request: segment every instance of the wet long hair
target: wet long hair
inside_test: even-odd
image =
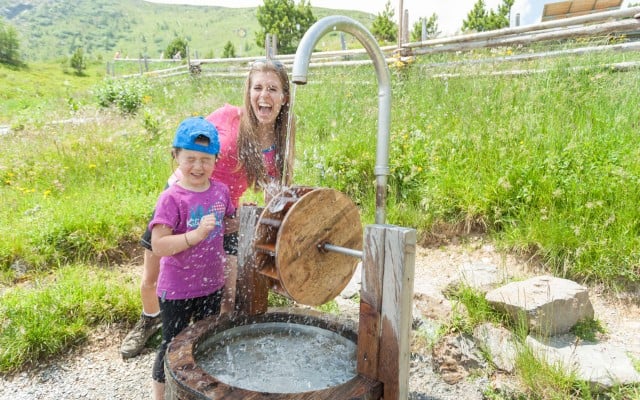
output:
[[[275,130],[276,164],[281,180],[284,170],[287,174],[284,180],[284,185],[289,185],[292,174],[293,154],[295,131],[295,122],[291,125],[289,143],[290,150],[287,156],[287,125],[289,121],[290,103],[290,84],[286,69],[283,64],[276,60],[261,60],[253,63],[245,83],[244,110],[241,117],[240,126],[237,140],[238,150],[238,158],[240,166],[244,168],[249,186],[257,189],[268,183],[258,133],[258,120],[251,106],[251,93],[252,77],[255,72],[273,72],[277,74],[282,86],[284,97],[280,112],[276,118],[274,130]],[[285,170],[285,160],[288,155],[288,164]]]

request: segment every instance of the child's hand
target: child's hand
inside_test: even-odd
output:
[[[217,224],[217,220],[216,215],[212,213],[204,216],[201,219],[199,225],[197,229],[199,231],[203,234],[203,237],[205,237],[212,231],[216,228]]]

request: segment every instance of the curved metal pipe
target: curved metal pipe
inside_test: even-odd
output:
[[[321,37],[331,31],[341,31],[352,35],[357,38],[366,50],[373,62],[377,77],[379,87],[378,94],[379,99],[377,144],[376,155],[376,164],[374,170],[376,177],[376,211],[375,220],[376,224],[385,224],[385,213],[387,178],[389,171],[388,161],[389,157],[389,138],[391,106],[391,76],[384,56],[377,42],[370,32],[360,23],[348,17],[342,16],[328,16],[318,21],[310,27],[301,40],[295,55],[292,71],[292,81],[297,84],[306,84],[308,68],[313,49]]]

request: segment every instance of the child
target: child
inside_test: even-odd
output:
[[[225,253],[223,247],[224,217],[235,214],[235,208],[232,204],[227,186],[211,179],[220,148],[217,129],[213,124],[199,117],[185,119],[179,126],[175,135],[172,154],[177,163],[181,178],[162,193],[157,202],[154,215],[149,225],[152,235],[151,241],[154,253],[161,257],[160,272],[156,291],[160,304],[162,324],[162,341],[153,366],[154,394],[155,399],[164,399],[164,358],[167,347],[173,338],[191,323],[220,312],[222,292],[225,283]]]

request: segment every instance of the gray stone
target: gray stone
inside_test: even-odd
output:
[[[361,286],[362,262],[358,263],[353,275],[346,287],[341,291],[340,296],[345,299],[349,299],[354,297],[355,295],[360,293]]]
[[[462,282],[463,283],[470,287],[486,292],[496,285],[505,281],[504,277],[495,265],[488,264],[480,261],[481,262],[467,263],[459,267],[458,273]]]
[[[580,341],[575,335],[567,334],[543,339],[529,335],[525,341],[537,357],[550,365],[561,365],[564,370],[575,372],[577,379],[590,383],[594,388],[609,388],[615,385],[624,385],[640,383],[640,375],[635,369],[632,361],[627,355],[625,349],[606,342],[588,342]]]
[[[463,334],[446,336],[434,346],[432,353],[434,370],[439,373],[443,380],[451,385],[459,382],[468,376],[472,372],[477,371],[486,367],[486,362],[482,356],[472,337]]]
[[[500,370],[511,373],[515,372],[516,359],[518,352],[518,348],[516,339],[513,333],[503,327],[493,325],[489,323],[484,323],[474,328],[473,335],[479,347],[485,351],[489,356],[492,363]]]
[[[587,288],[569,280],[548,276],[539,276],[523,281],[510,283],[487,293],[486,300],[497,309],[505,312],[517,321],[521,319],[526,323],[530,331],[547,336],[567,333],[578,321],[594,318],[594,310],[588,295]]]

